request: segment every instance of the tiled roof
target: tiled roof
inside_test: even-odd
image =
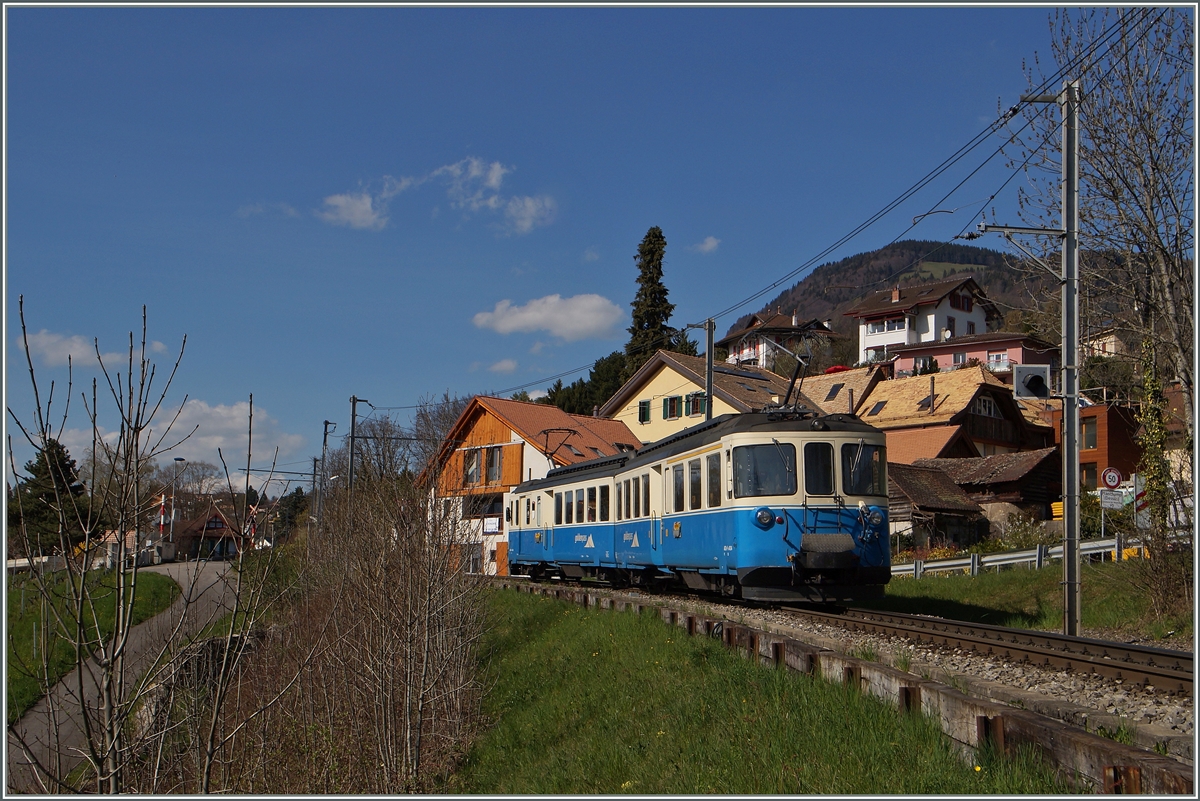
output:
[[[817,334],[829,337],[834,337],[838,336],[824,325],[822,321],[815,319],[793,323],[793,316],[789,314],[778,313],[764,316],[755,315],[750,324],[745,328],[734,332],[719,340],[714,344],[721,346],[734,342],[749,334],[770,332],[775,333],[799,335],[805,333]]]
[[[934,467],[921,467],[889,462],[888,467],[889,489],[898,491],[904,495],[914,507],[927,511],[969,512],[982,513],[982,508],[968,497],[964,491],[954,483],[946,473]]]
[[[936,304],[949,293],[969,283],[977,298],[976,303],[992,305],[984,296],[973,275],[959,275],[942,281],[899,288],[899,301],[892,302],[893,288],[875,292],[865,298],[844,313],[849,316],[862,317],[874,317],[886,314],[906,312],[923,304]],[[991,312],[996,313],[993,306]]]
[[[862,420],[883,429],[950,423],[954,417],[968,409],[972,400],[983,386],[994,386],[1010,394],[1012,389],[980,365],[942,373],[920,375],[878,382],[860,407]],[[921,407],[921,402],[929,397],[931,377],[934,382],[935,401],[931,412],[928,405]],[[870,414],[878,404],[887,401],[875,414]]]
[[[552,448],[561,442],[565,445],[554,450],[554,461],[562,466],[597,458],[593,448],[598,449],[601,455],[610,456],[619,453],[618,443],[638,448],[642,443],[623,422],[581,415],[572,415],[552,405],[483,396],[476,396],[460,418],[460,423],[469,418],[476,402],[510,427],[527,442],[540,447],[547,447],[546,431],[550,429],[568,429],[575,432],[563,441],[561,436],[551,438],[548,444]],[[566,445],[572,446],[583,455],[574,454]]]
[[[889,463],[911,464],[919,460],[934,458],[948,451],[962,433],[962,426],[943,425],[925,429],[918,428],[886,431],[887,456]]]
[[[818,410],[824,413],[844,413],[848,410],[849,394],[853,392],[855,408],[852,412],[857,413],[862,409],[864,400],[876,382],[882,379],[882,368],[878,365],[870,365],[866,367],[852,369],[830,374],[818,374],[805,377],[802,386],[804,395],[812,400]]]
[[[773,402],[773,397],[783,400],[787,393],[790,377],[785,378],[762,368],[744,365],[736,366],[716,362],[713,375],[713,394],[740,413],[750,412]],[[702,390],[705,385],[706,361],[704,357],[691,356],[660,350],[621,387],[599,411],[602,416],[611,415],[624,406],[634,394],[664,366],[673,370]],[[806,391],[801,397],[793,391],[793,400],[816,409]]]
[[[889,353],[898,354],[905,354],[930,349],[968,347],[972,345],[1003,342],[1026,343],[1029,347],[1039,350],[1051,351],[1057,354],[1060,347],[1034,337],[1020,333],[996,331],[978,334],[961,336],[955,336],[947,340],[923,342],[907,345],[888,345]]]
[[[957,485],[982,485],[1006,483],[1020,480],[1050,457],[1057,458],[1058,448],[1054,447],[1030,451],[1017,452],[983,457],[959,459],[948,459],[934,458],[917,460],[915,464],[919,466],[937,467],[947,473]]]

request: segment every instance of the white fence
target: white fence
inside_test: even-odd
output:
[[[1031,549],[990,554],[970,554],[962,557],[929,561],[918,560],[913,563],[891,565],[892,576],[906,575],[920,578],[924,573],[943,572],[961,572],[976,575],[983,569],[1015,565],[1025,565],[1041,569],[1047,560],[1063,558],[1064,545],[1041,546]],[[1116,538],[1080,541],[1079,548],[1081,556],[1116,551]],[[1142,546],[1134,546],[1140,554]],[[1122,550],[1131,550],[1128,546]]]

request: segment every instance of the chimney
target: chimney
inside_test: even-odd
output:
[[[900,298],[900,288],[897,286],[892,288],[891,302],[894,303],[899,302]]]
[[[793,311],[792,320],[792,326],[794,327],[798,325],[798,309]]]
[[[593,419],[594,418],[598,418],[599,416],[599,409],[598,405],[594,405],[592,412]]]

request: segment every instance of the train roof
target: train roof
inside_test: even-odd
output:
[[[565,477],[575,475],[581,480],[610,476],[629,468],[656,463],[663,459],[718,441],[727,435],[749,432],[764,432],[827,431],[853,433],[880,433],[879,429],[850,414],[816,415],[808,414],[802,415],[786,412],[756,412],[719,416],[645,446],[633,454],[623,454],[595,459],[551,470],[545,478],[525,482],[515,488],[513,492],[524,492],[560,485]]]

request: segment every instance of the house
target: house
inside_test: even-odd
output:
[[[1025,334],[997,331],[892,347],[889,352],[896,357],[895,376],[901,377],[929,371],[935,363],[939,371],[946,372],[973,363],[982,364],[994,373],[1011,373],[1012,365],[1051,365],[1053,374],[1058,365],[1059,347]]]
[[[981,366],[971,366],[951,372],[901,378],[876,383],[860,407],[860,418],[886,432],[889,462],[909,464],[920,458],[953,457],[975,457],[1047,447],[1054,441],[1049,426],[1029,421],[1013,397],[1012,389]]]
[[[809,406],[825,414],[843,413],[858,414],[869,394],[879,382],[886,379],[887,366],[882,364],[873,364],[861,368],[841,369],[816,375],[804,376],[798,387],[810,401]]]
[[[1107,467],[1116,467],[1127,480],[1137,469],[1142,453],[1136,438],[1140,424],[1132,407],[1115,404],[1094,404],[1080,407],[1079,457],[1080,467],[1079,474],[1081,482],[1088,490],[1099,488],[1099,477]],[[1061,401],[1046,404],[1050,408],[1043,412],[1043,419],[1052,426],[1055,443],[1061,447],[1062,419]]]
[[[704,421],[706,416],[706,359],[659,350],[599,410],[599,415],[623,422],[644,442],[657,441]],[[786,400],[790,379],[758,367],[715,363],[713,369],[713,417],[730,413],[745,413]],[[810,396],[793,391],[792,400],[817,409]]]
[[[176,559],[232,558],[243,550],[254,548],[253,535],[249,532],[240,531],[237,526],[218,505],[219,501],[210,497],[208,506],[202,514],[175,526],[174,532]]]
[[[551,405],[482,396],[473,397],[449,432],[434,464],[434,496],[446,518],[456,521],[456,541],[464,546],[470,570],[501,575],[507,574],[507,544],[504,514],[504,494],[523,481],[544,477],[550,469],[639,449],[642,441],[621,421],[569,414]]]
[[[785,351],[796,353],[804,349],[804,340],[819,336],[827,337],[836,336],[828,323],[814,319],[802,323],[795,312],[789,315],[777,310],[774,314],[766,313],[754,314],[746,327],[730,334],[715,343],[715,347],[726,348],[728,352],[727,363],[739,365],[757,366],[767,368],[773,365],[776,356]]]
[[[1004,524],[1012,513],[1028,514],[1039,520],[1051,519],[1051,503],[1060,499],[1062,492],[1062,458],[1057,446],[1040,449],[975,458],[951,458],[917,459],[914,466],[940,469],[977,504],[981,507],[985,516],[993,523]]]
[[[941,469],[888,462],[889,519],[892,535],[898,540],[911,537],[914,548],[928,547],[932,543],[951,543],[968,546],[987,536],[989,523],[984,516],[982,507],[974,501]]]
[[[972,336],[985,333],[997,327],[1003,317],[992,302],[988,300],[972,276],[960,275],[942,281],[875,292],[844,313],[857,319],[859,324],[859,363],[889,361],[896,347],[946,340],[959,336]]]

